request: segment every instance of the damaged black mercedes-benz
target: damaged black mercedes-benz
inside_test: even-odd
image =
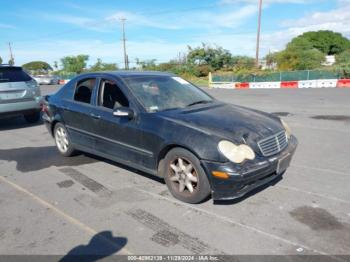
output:
[[[70,156],[80,150],[102,156],[163,178],[173,196],[188,203],[199,203],[211,195],[216,200],[239,198],[255,188],[281,177],[289,165],[297,145],[297,140],[292,134],[287,124],[274,115],[218,101],[196,86],[175,75],[156,72],[119,72],[90,73],[81,75],[72,80],[53,95],[46,96],[43,106],[43,119],[54,138],[59,152],[65,156]]]

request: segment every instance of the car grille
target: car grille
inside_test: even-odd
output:
[[[264,156],[270,156],[278,153],[287,147],[288,143],[285,131],[281,131],[281,132],[261,140],[258,142],[258,146],[261,152]]]

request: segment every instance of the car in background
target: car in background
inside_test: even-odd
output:
[[[64,156],[71,156],[78,150],[98,155],[163,178],[173,196],[187,203],[198,203],[204,200],[211,194],[214,200],[219,200],[239,198],[256,188],[277,180],[283,175],[290,163],[297,146],[297,140],[292,134],[287,124],[274,115],[251,109],[218,101],[197,87],[176,75],[158,72],[118,71],[114,72],[88,73],[78,76],[70,81],[55,94],[47,96],[43,99],[43,120],[55,140],[59,152]]]
[[[38,76],[33,76],[34,80],[40,85],[55,85],[59,84],[59,80],[60,80],[58,76],[54,75],[36,75]]]
[[[30,123],[37,122],[40,118],[40,107],[41,95],[39,87],[35,80],[24,71],[21,67],[6,65],[0,65],[0,118],[21,115],[23,115],[26,121]]]

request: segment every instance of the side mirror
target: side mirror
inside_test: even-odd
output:
[[[125,117],[131,119],[134,117],[134,111],[131,109],[127,107],[117,107],[119,108],[115,108],[113,112],[113,115],[119,117]]]

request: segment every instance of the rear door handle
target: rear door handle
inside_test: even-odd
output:
[[[99,119],[102,117],[99,115],[97,115],[93,113],[90,113],[90,116],[95,119]]]

